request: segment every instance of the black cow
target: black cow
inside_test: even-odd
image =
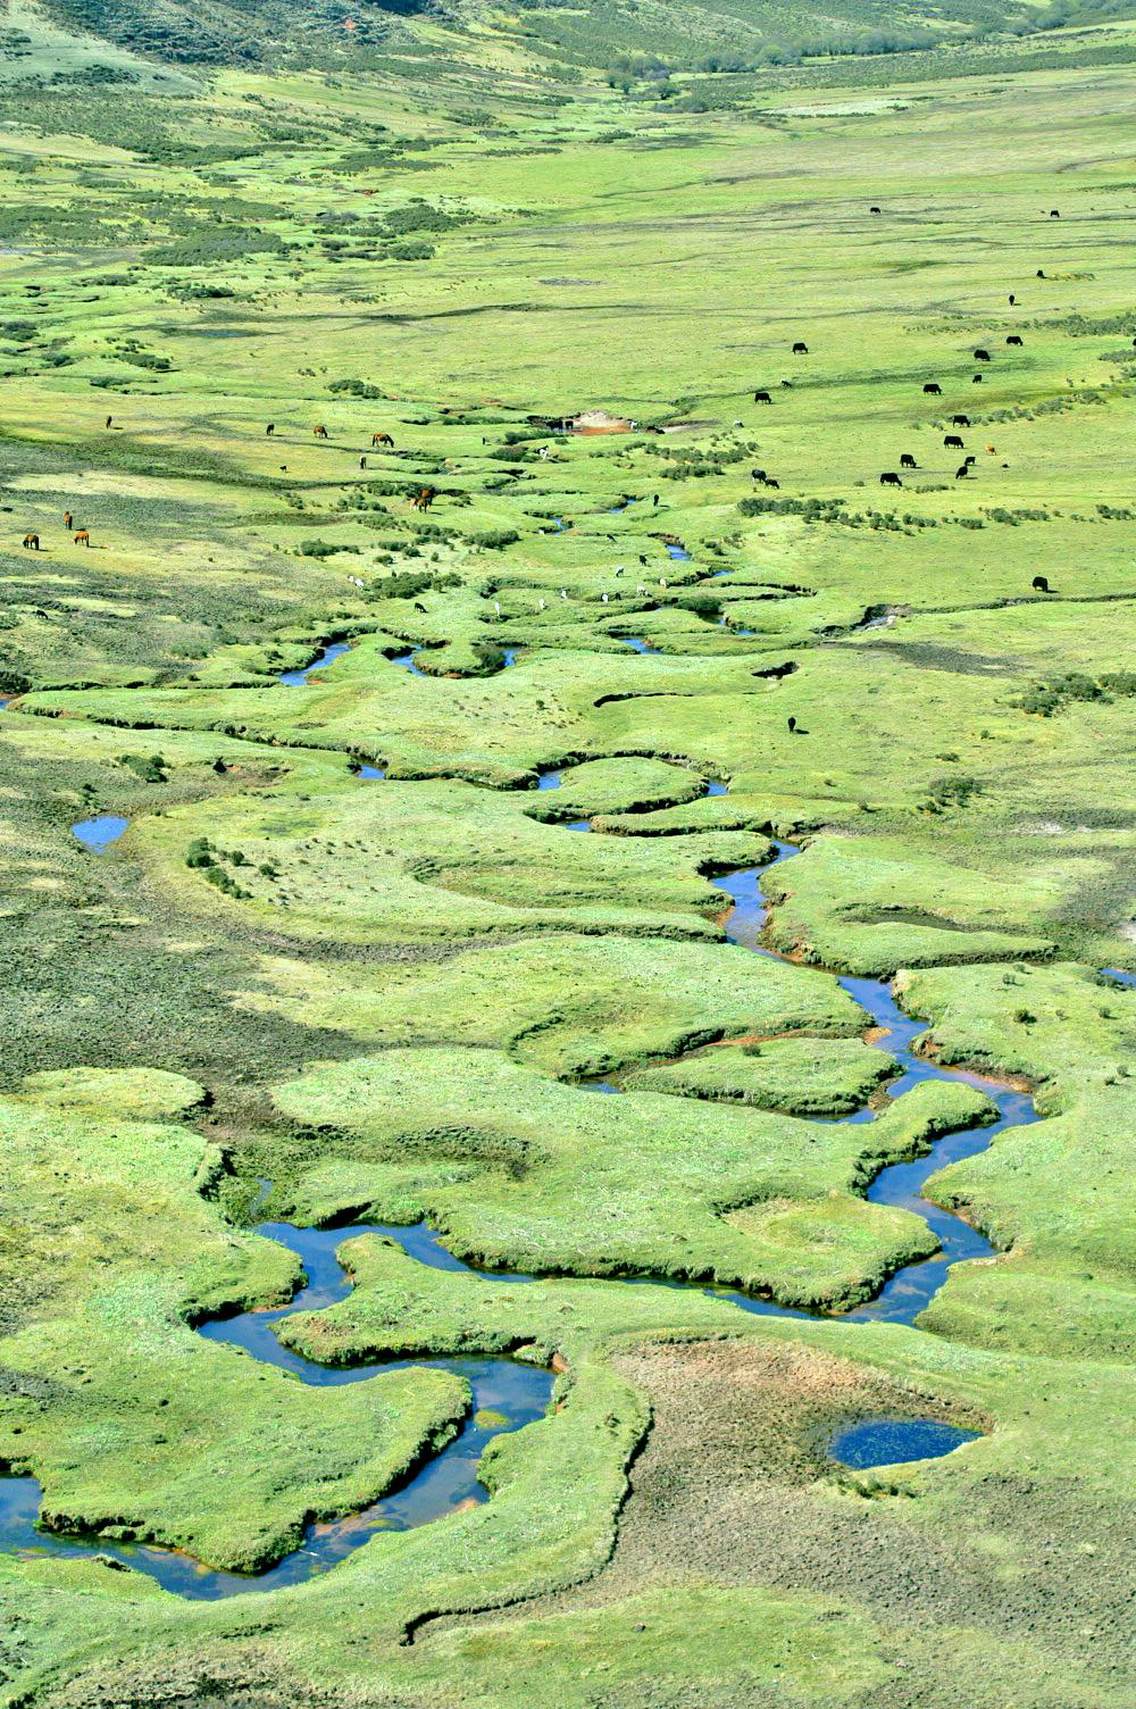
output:
[[[955,479],[960,480],[967,478],[969,471],[968,465],[964,464],[956,470]]]
[[[271,423],[266,426],[266,436],[272,436],[275,431],[275,424]]]
[[[947,448],[953,448],[962,449],[965,444],[961,436],[953,434],[944,435],[944,446]]]
[[[1049,215],[1050,218],[1061,218],[1059,210],[1055,209],[1051,209]]]
[[[972,378],[972,383],[976,384],[983,383],[983,376],[976,373]]]
[[[766,478],[766,471],[763,469],[753,468],[751,471],[751,479],[756,482],[765,482]]]
[[[914,456],[908,453],[903,453],[900,457],[900,466],[904,469],[916,469],[918,465]]]
[[[894,471],[882,472],[879,477],[879,484],[884,485],[898,487],[902,487],[902,482],[900,476]]]
[[[973,455],[968,455],[964,460],[964,467],[973,467],[976,463],[977,458]]]
[[[796,731],[798,722],[795,716],[790,715],[787,720],[787,725],[790,735]]]
[[[785,378],[780,379],[780,387],[788,389],[792,389],[792,382]]]
[[[1008,302],[1010,306],[1014,306],[1016,302],[1016,296],[1013,292],[1008,295]]]
[[[956,413],[952,418],[952,425],[969,427],[971,425],[969,415]]]
[[[795,341],[792,347],[792,354],[799,355],[808,354],[808,347],[803,341]]]
[[[1035,274],[1035,277],[1039,279],[1045,279],[1046,275],[1043,269],[1038,269]]]
[[[755,391],[753,400],[755,404],[760,403],[767,404],[771,404],[771,394],[766,390]]]
[[[922,390],[925,395],[942,395],[942,389],[939,383],[935,382],[928,382],[923,385]]]
[[[872,205],[869,210],[871,215],[877,215],[881,213],[881,208],[876,205]]]
[[[767,478],[764,484],[769,488],[780,490],[778,481],[773,478]]]
[[[1031,585],[1032,590],[1036,592],[1047,593],[1051,591],[1047,577],[1042,575],[1038,575],[1033,578]]]
[[[974,350],[973,355],[975,360],[986,361],[990,361],[991,357],[989,352],[986,348],[979,347]]]
[[[1021,336],[1014,334],[1006,336],[1006,344],[1009,346],[1023,346],[1023,341]]]

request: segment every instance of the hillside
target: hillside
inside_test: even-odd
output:
[[[910,54],[946,45],[1021,38],[1064,25],[1132,16],[1134,0],[1055,0],[1044,6],[1029,0],[949,0],[914,8],[896,0],[796,0],[705,0],[679,6],[667,0],[514,0],[509,6],[478,0],[201,0],[42,0],[46,14],[60,26],[145,55],[183,64],[361,66],[400,43],[399,22],[419,17],[454,38],[492,36],[519,45],[569,76],[581,69],[608,69],[618,78],[660,83],[670,70],[735,73],[818,60]]]

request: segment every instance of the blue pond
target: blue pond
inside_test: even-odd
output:
[[[95,816],[89,819],[72,824],[71,829],[73,835],[92,852],[101,854],[122,836],[130,823],[127,818],[107,813]]]
[[[360,766],[356,775],[363,780],[383,780],[387,777],[386,771],[372,764],[366,763]]]
[[[307,686],[312,674],[331,664],[349,650],[349,642],[341,641],[326,645],[308,665],[302,668],[286,671],[280,674],[277,681],[286,686]]]
[[[1109,967],[1101,970],[1103,976],[1114,983],[1125,987],[1136,988],[1136,972]]]
[[[657,653],[658,649],[650,646],[645,639],[638,637],[613,637],[628,647],[639,654],[650,654]]]
[[[892,1419],[866,1420],[839,1433],[829,1445],[829,1452],[835,1460],[853,1469],[864,1469],[944,1456],[965,1443],[977,1439],[980,1433],[931,1419]]]

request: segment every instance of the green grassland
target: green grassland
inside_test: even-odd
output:
[[[479,1469],[491,1500],[367,1544],[299,1586],[219,1601],[188,1601],[101,1559],[0,1552],[0,1700],[16,1709],[325,1709],[954,1709],[1127,1709],[1131,1699],[1131,1418],[1136,1269],[1130,1202],[1136,996],[1098,971],[1136,966],[1136,719],[1131,116],[1136,35],[1125,4],[1088,7],[699,4],[302,6],[11,0],[0,34],[0,931],[8,964],[0,1244],[0,1469],[40,1479],[46,1524],[154,1540],[215,1566],[251,1571],[294,1549],[308,1519],[355,1513],[449,1441],[470,1407],[465,1382],[423,1364],[321,1389],[193,1333],[203,1316],[287,1301],[299,1261],[251,1231],[258,1220],[427,1222],[457,1256],[537,1277],[528,1287],[424,1265],[376,1235],[344,1241],[350,1296],[288,1320],[280,1339],[325,1364],[505,1351],[559,1372],[548,1416],[491,1442]],[[915,1327],[839,1319],[935,1242],[922,1218],[864,1197],[876,1171],[994,1113],[982,1092],[936,1080],[889,1104],[890,1059],[832,972],[890,976],[930,1055],[1032,1086],[1042,1118],[933,1176],[927,1191],[987,1233],[998,1256],[956,1267]],[[838,1427],[877,1415],[957,1421],[982,1435],[949,1457],[854,1474],[826,1452]],[[766,865],[776,836],[804,850],[765,875],[767,958],[727,941],[721,874]],[[740,1312],[714,1283],[830,1314],[790,1319]],[[83,848],[70,826],[103,811],[130,821],[104,855]],[[335,640],[349,647],[301,685],[281,683]],[[606,411],[616,432],[560,431],[583,411]],[[870,1126],[832,1122],[872,1099]]]

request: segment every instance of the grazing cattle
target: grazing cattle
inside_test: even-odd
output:
[[[879,484],[884,485],[898,487],[902,487],[902,482],[899,474],[893,471],[885,471],[880,474],[879,479]]]
[[[365,471],[368,466],[367,458],[365,454],[360,456],[359,463],[359,467],[361,471]]]
[[[972,467],[976,464],[977,458],[973,455],[968,455],[964,460],[964,466],[968,467]]]
[[[420,489],[418,493],[413,496],[411,500],[412,507],[424,511],[429,509],[437,495],[433,487],[427,486]]]
[[[1007,336],[1005,341],[1008,346],[1016,346],[1020,347],[1024,344],[1020,335],[1012,334]]]
[[[782,378],[779,383],[782,388],[788,389],[792,389],[792,382],[785,378]]]
[[[36,551],[40,551],[40,537],[38,533],[34,532],[28,532],[24,537],[22,542],[23,548]]]
[[[415,601],[414,604],[414,610],[419,613],[423,614],[427,614],[427,609],[421,602]]]
[[[774,478],[767,478],[764,484],[769,488],[780,490],[779,481]]]
[[[797,728],[797,717],[790,715],[787,720],[787,725],[789,733],[791,734],[795,732]]]
[[[275,432],[275,423],[269,423],[266,427],[266,436],[273,436]]]
[[[983,347],[979,347],[974,350],[973,355],[975,360],[984,361],[989,362],[991,358],[989,351]]]
[[[112,425],[113,419],[113,415],[107,415],[105,422],[106,429],[110,429]]]
[[[972,378],[972,383],[978,384],[983,382],[983,376],[976,373]]]
[[[766,479],[766,470],[755,468],[751,470],[751,479],[756,482],[764,482]]]
[[[1061,218],[1059,210],[1055,209],[1051,209],[1049,215],[1050,218]]]
[[[1043,269],[1038,269],[1035,274],[1035,277],[1039,279],[1045,279],[1046,275]]]
[[[956,470],[955,479],[958,480],[966,479],[969,472],[969,466],[964,464]]]
[[[955,413],[952,418],[952,425],[969,427],[971,425],[969,415]]]
[[[953,434],[944,435],[944,447],[951,448],[962,449],[965,444],[961,436]]]
[[[73,535],[73,543],[76,545],[83,545],[89,548],[91,543],[89,531],[85,529],[81,529]]]
[[[902,453],[900,459],[900,468],[913,470],[917,468],[916,458],[912,454],[906,453]]]
[[[995,446],[991,444],[986,444],[985,449],[986,453],[992,455],[996,454],[996,450]]]
[[[320,424],[313,427],[313,435],[320,439],[326,440],[330,437],[326,425]]]
[[[942,395],[942,389],[940,384],[936,382],[928,382],[923,385],[922,390],[925,395]]]
[[[67,531],[71,531],[73,527],[73,514],[69,511],[65,511],[63,519],[63,523],[64,527]]]
[[[1036,575],[1033,579],[1031,585],[1032,590],[1038,592],[1047,593],[1051,591],[1047,577],[1043,575]]]
[[[875,204],[870,207],[870,214],[877,215],[881,213],[881,208]]]
[[[766,390],[757,390],[754,394],[753,403],[771,404],[772,401],[770,393]]]
[[[388,433],[384,432],[376,432],[372,434],[371,442],[373,449],[383,445],[393,449],[394,443],[392,436]]]
[[[792,347],[792,354],[799,355],[808,354],[808,345],[801,341],[795,341]]]
[[[1014,293],[1010,293],[1007,300],[1010,306],[1014,306],[1016,302],[1016,296]]]

